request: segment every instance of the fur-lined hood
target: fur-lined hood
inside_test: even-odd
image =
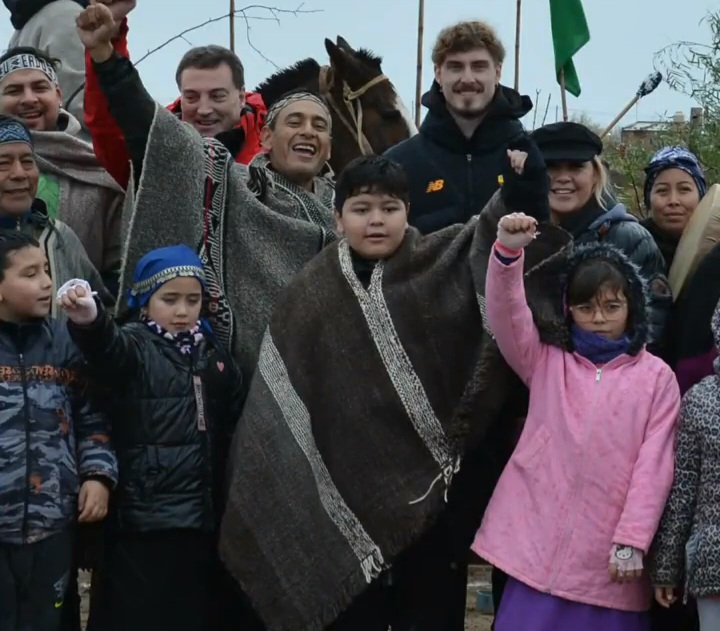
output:
[[[649,301],[647,284],[640,274],[640,270],[627,256],[614,246],[606,243],[592,243],[581,245],[571,245],[547,260],[526,277],[526,291],[533,287],[536,292],[544,291],[548,299],[547,308],[543,313],[533,312],[543,341],[569,351],[573,351],[567,307],[567,289],[569,280],[581,263],[594,258],[607,259],[617,267],[628,280],[628,286],[636,307],[630,314],[633,328],[627,354],[636,356],[649,340],[649,320],[648,313]]]

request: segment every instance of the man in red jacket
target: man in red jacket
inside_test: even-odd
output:
[[[244,70],[242,63],[235,53],[223,47],[211,45],[190,49],[182,58],[176,72],[176,80],[181,96],[167,108],[184,121],[193,125],[202,136],[219,136],[224,145],[232,152],[237,162],[247,165],[260,150],[260,135],[267,111],[261,95],[245,91]],[[97,159],[122,187],[127,186],[130,170],[130,161],[123,136],[108,109],[106,100],[99,87],[91,61],[86,58],[85,125],[90,130]],[[119,26],[113,42],[115,50],[122,56],[129,58],[127,39],[128,29],[126,15],[136,6],[136,0],[101,0],[103,4],[108,4]]]

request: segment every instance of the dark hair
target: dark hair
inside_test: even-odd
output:
[[[9,48],[0,58],[0,64],[1,64],[10,58],[19,55],[32,55],[46,62],[56,70],[61,63],[61,60],[56,58],[51,57],[45,52],[33,47],[25,46],[18,46],[20,47]]]
[[[4,272],[10,265],[9,254],[16,251],[29,247],[40,247],[38,240],[31,235],[15,230],[0,230],[0,281],[4,280]]]
[[[439,66],[443,64],[448,55],[467,52],[477,49],[486,49],[496,64],[502,64],[505,58],[506,51],[495,30],[485,22],[477,21],[464,21],[447,27],[440,32],[433,47],[432,54],[432,60],[434,64]]]
[[[567,296],[567,306],[574,306],[585,304],[593,300],[600,290],[604,287],[617,294],[622,293],[628,304],[628,318],[627,329],[631,328],[632,317],[638,307],[635,296],[631,292],[628,280],[617,266],[607,259],[601,258],[591,258],[580,263],[573,273],[568,283]]]
[[[230,50],[224,47],[216,45],[207,45],[209,46],[196,47],[187,51],[180,61],[176,73],[176,82],[179,88],[181,84],[181,77],[183,72],[189,68],[206,69],[213,69],[217,68],[223,64],[227,64],[231,71],[233,83],[237,89],[243,90],[245,86],[244,69],[242,62],[236,54]]]
[[[337,179],[335,190],[335,207],[338,213],[342,212],[343,205],[348,198],[362,193],[383,194],[396,198],[409,206],[409,189],[406,174],[401,165],[385,157],[377,155],[359,156],[351,162],[342,170]]]

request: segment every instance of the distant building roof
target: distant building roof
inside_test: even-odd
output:
[[[630,125],[623,127],[621,131],[624,132],[659,132],[666,131],[673,123],[673,121],[638,121]]]

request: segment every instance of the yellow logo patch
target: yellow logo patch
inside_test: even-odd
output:
[[[434,180],[428,183],[426,190],[426,193],[437,192],[443,189],[444,185],[444,179],[437,179],[439,180]]]

